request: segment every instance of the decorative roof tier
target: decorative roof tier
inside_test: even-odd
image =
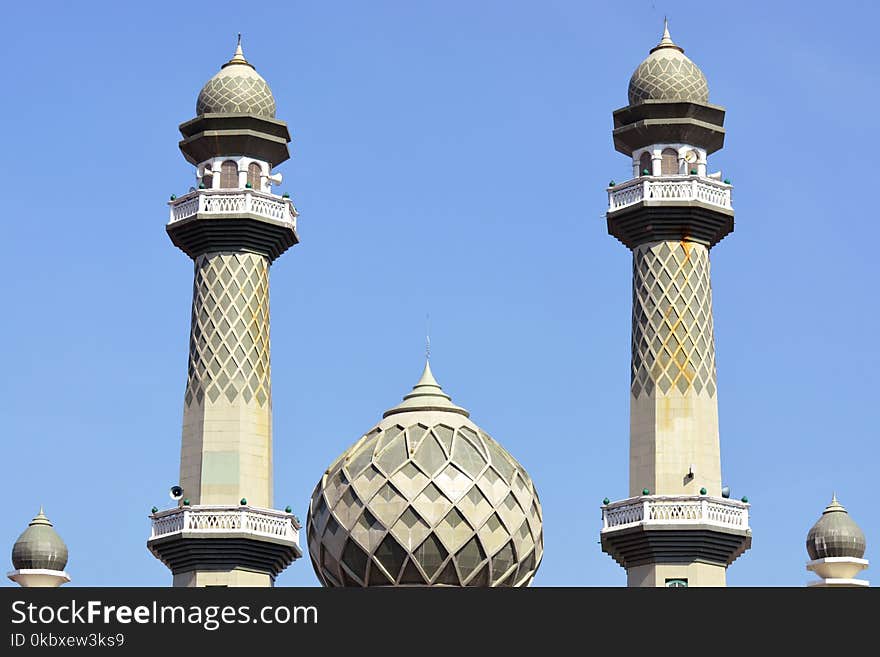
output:
[[[664,32],[660,42],[651,50],[649,55],[637,68],[630,79],[628,92],[629,102],[632,105],[648,100],[687,101],[703,104],[708,103],[709,93],[707,81],[701,70],[684,54],[684,50],[672,41],[667,24],[664,20]]]
[[[493,439],[469,419],[468,411],[456,405],[437,383],[427,362],[421,378],[400,404],[385,412],[380,423],[358,440],[329,467],[313,492],[307,520],[308,546],[315,571],[324,586],[528,586],[532,580],[543,556],[542,509],[533,483],[521,465]]]

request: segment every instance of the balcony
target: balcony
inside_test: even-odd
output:
[[[619,529],[639,524],[647,525],[656,524],[713,524],[722,527],[749,530],[748,519],[749,504],[729,499],[704,496],[658,496],[642,496],[611,503],[602,507],[603,531]]]
[[[287,224],[295,230],[298,213],[290,199],[251,189],[198,189],[169,202],[170,210],[169,226],[178,222],[200,214],[218,216],[227,215],[232,216],[253,215],[260,218]]]
[[[294,560],[302,556],[299,540],[300,523],[294,515],[280,511],[243,505],[236,506],[198,505],[180,507],[154,513],[149,516],[152,522],[151,534],[147,544],[151,552],[175,573],[198,569],[234,568],[239,567],[268,573],[274,577]]]
[[[641,202],[650,202],[654,205],[662,205],[666,202],[673,204],[685,201],[696,201],[728,211],[732,211],[731,198],[732,185],[705,177],[688,175],[686,176],[644,176],[607,188],[609,202],[608,213],[614,212]]]
[[[751,546],[751,531],[749,527],[749,504],[729,499],[704,496],[674,496],[653,495],[634,497],[602,506],[602,528],[600,534],[602,549],[624,567],[662,561],[675,562],[698,560],[727,565],[731,563]]]
[[[294,515],[275,510],[246,506],[228,506],[200,505],[198,506],[184,506],[155,513],[150,516],[152,520],[151,540],[179,532],[208,534],[215,533],[243,532],[270,538],[278,538],[291,541],[298,546],[300,525]]]

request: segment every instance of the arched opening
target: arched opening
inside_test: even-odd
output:
[[[238,166],[236,162],[231,160],[222,162],[221,169],[220,188],[238,188],[239,184],[238,177]]]
[[[262,171],[260,166],[257,162],[252,162],[248,165],[247,174],[247,182],[252,189],[261,189],[261,175]]]
[[[653,162],[652,157],[650,152],[646,151],[641,154],[639,161],[639,176],[649,175],[653,175]]]
[[[661,156],[661,175],[679,175],[679,162],[678,153],[675,149],[667,148],[662,151]]]

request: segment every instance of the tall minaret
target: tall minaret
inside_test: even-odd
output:
[[[629,499],[603,505],[602,547],[627,570],[628,586],[725,586],[727,566],[751,545],[747,501],[730,500],[726,488],[722,494],[709,250],[734,229],[730,184],[719,174],[707,174],[707,156],[723,147],[724,108],[709,103],[706,77],[672,40],[666,26],[661,41],[635,71],[629,83],[629,105],[614,112],[613,140],[616,150],[632,158],[633,179],[609,186],[608,231],[633,252],[633,268]]]
[[[273,511],[269,309],[269,267],[275,259],[298,242],[295,208],[289,198],[272,193],[270,185],[281,181],[271,169],[289,158],[287,125],[275,118],[275,100],[267,84],[244,57],[240,41],[232,58],[205,85],[198,96],[196,117],[179,126],[184,139],[178,144],[187,161],[194,165],[199,187],[180,197],[172,196],[170,218],[166,228],[172,242],[195,261],[188,375],[185,396],[179,485],[171,492],[179,507],[154,513],[149,549],[172,570],[174,586],[271,586],[279,572],[302,554],[298,544],[299,521],[289,512]]]

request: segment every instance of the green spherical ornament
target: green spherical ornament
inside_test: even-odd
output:
[[[749,501],[748,497],[747,496],[743,496],[741,499],[742,502],[744,503],[748,503]]]
[[[176,200],[177,196],[173,194],[171,195],[170,196],[170,200],[172,201]]]
[[[608,499],[607,497],[603,499],[603,503],[604,505],[608,505],[610,502],[609,497]]]
[[[723,181],[724,183],[729,185],[731,184],[730,180],[725,178]]]
[[[608,186],[610,187],[614,187],[616,184],[614,180],[610,180]]]
[[[252,184],[249,182],[247,182],[245,186],[245,188],[250,189],[252,188]]]
[[[290,197],[290,196],[288,192],[284,192],[281,197],[286,199]]]
[[[183,505],[186,506],[190,506],[190,502],[189,498],[184,498],[183,501]]]
[[[205,187],[204,183],[199,183],[198,189],[205,189]]]
[[[690,175],[695,175],[697,174],[697,170],[695,169],[691,169],[690,171]]]
[[[289,514],[292,513],[292,509],[289,505],[285,507],[284,511]]]
[[[646,176],[651,174],[650,173],[648,169],[643,169],[641,174]]]
[[[707,489],[704,487],[703,486],[700,490],[700,494],[702,495],[706,495],[707,493]]]
[[[157,513],[158,509],[157,507],[153,506],[151,510],[151,511],[153,514]]]
[[[650,493],[649,489],[648,488],[644,488],[642,492],[642,495],[649,495]]]
[[[243,497],[240,501],[240,505],[247,505],[247,499]]]

